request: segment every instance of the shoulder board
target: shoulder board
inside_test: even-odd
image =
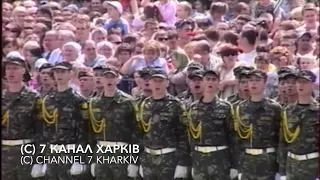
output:
[[[238,106],[247,102],[249,100],[239,100],[239,103],[237,104]]]
[[[233,106],[232,105],[230,102],[225,99],[220,99],[220,103],[221,102],[229,106]]]
[[[120,91],[121,96],[128,99],[129,100],[133,100],[133,97],[130,95],[122,91]]]
[[[280,103],[278,102],[274,99],[270,98],[266,98],[267,102],[269,102],[275,105],[277,105],[281,107]]]

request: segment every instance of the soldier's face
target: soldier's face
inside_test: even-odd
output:
[[[103,85],[106,90],[114,90],[119,82],[120,81],[118,76],[113,75],[115,74],[108,73],[106,74],[104,74],[103,77],[102,81]]]
[[[55,81],[56,79],[57,84],[65,84],[69,82],[71,80],[72,76],[72,71],[70,70],[60,69],[57,69],[53,70]]]
[[[208,74],[203,77],[202,85],[204,89],[204,92],[209,93],[213,93],[218,91],[219,82],[219,78],[217,76],[209,74]]]
[[[192,94],[193,93],[202,93],[203,89],[202,84],[202,79],[197,77],[194,78],[189,80],[189,86]]]
[[[262,94],[265,89],[266,85],[266,84],[263,78],[255,76],[251,76],[253,77],[250,77],[248,84],[249,88],[249,91],[251,95],[258,95]]]
[[[280,80],[279,83],[279,93],[282,94],[286,94],[286,88],[285,81],[284,80]]]
[[[153,78],[151,78],[150,83],[150,87],[152,91],[152,92],[157,93],[161,93],[165,92],[169,84],[168,80],[163,78],[155,77]]]
[[[22,81],[23,79],[23,77],[26,71],[25,70],[22,66],[17,65],[13,64],[6,64],[5,69],[5,75],[8,83],[17,83]]]
[[[239,87],[238,87],[240,92],[249,92],[248,81],[250,80],[247,78],[241,78],[239,81]]]
[[[94,84],[93,77],[82,77],[79,79],[80,83],[80,89],[83,90],[93,90]]]
[[[53,82],[53,80],[51,75],[52,71],[51,73],[51,68],[46,68],[48,69],[42,69],[40,73],[39,72],[40,82],[43,84],[52,84]]]
[[[297,94],[296,85],[296,81],[295,77],[290,77],[286,79],[285,83],[286,91],[287,95],[295,95]]]
[[[103,75],[102,77],[103,73],[103,71],[101,70],[95,70],[94,73],[94,78],[95,88],[103,88],[102,79]]]
[[[144,91],[150,91],[151,90],[150,85],[150,77],[145,77],[140,79],[143,80],[141,82],[141,86]]]
[[[303,78],[300,78],[296,80],[296,86],[298,95],[302,96],[305,95],[311,95],[313,90],[313,83]]]

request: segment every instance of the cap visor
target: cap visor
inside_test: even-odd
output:
[[[160,78],[167,79],[167,76],[159,74],[154,74],[156,75],[152,75],[151,78]]]
[[[189,75],[188,77],[189,79],[200,78],[202,79],[204,77],[200,75]]]
[[[24,66],[24,64],[20,62],[16,61],[4,61],[3,63],[5,64],[3,65],[8,64],[12,64],[22,66]]]
[[[298,76],[297,78],[302,79],[309,80],[307,81],[313,82],[312,79],[302,76]]]
[[[196,67],[190,66],[192,67],[188,67],[187,70],[187,71],[196,70],[200,70],[202,68],[198,67]]]
[[[203,76],[209,75],[213,75],[219,78],[219,75],[217,73],[213,72],[206,72],[206,74],[205,72]]]
[[[109,74],[115,75],[113,76],[118,76],[118,74],[112,71],[106,71],[102,74],[104,75]]]
[[[297,75],[295,74],[285,74],[284,73],[283,78],[287,78],[291,76],[292,77],[297,77]]]
[[[52,70],[57,69],[71,70],[70,69],[70,68],[63,66],[56,66],[52,68]]]
[[[262,78],[264,77],[260,74],[251,74],[248,76],[252,77],[253,76],[261,78]]]

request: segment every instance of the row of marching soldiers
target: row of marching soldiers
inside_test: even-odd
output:
[[[27,72],[24,59],[20,57],[12,57],[3,62],[8,86],[2,93],[2,170],[1,177],[6,180],[22,180],[39,179],[59,180],[80,179],[119,180],[134,179],[157,180],[185,179],[206,180],[226,180],[230,179],[253,180],[274,180],[276,175],[282,180],[313,180],[318,177],[319,161],[318,145],[319,105],[312,96],[313,83],[316,77],[312,72],[284,68],[279,71],[279,84],[284,85],[290,96],[290,101],[279,103],[264,96],[267,78],[266,73],[247,67],[238,67],[234,71],[238,81],[238,93],[225,100],[217,98],[219,79],[219,74],[212,70],[204,70],[200,64],[191,63],[187,68],[189,90],[176,97],[167,94],[168,76],[163,70],[155,68],[145,68],[138,72],[143,80],[143,95],[135,100],[115,87],[119,82],[119,73],[116,68],[100,66],[94,68],[94,76],[100,79],[103,85],[103,91],[90,99],[86,99],[74,92],[68,84],[72,76],[72,64],[65,62],[59,63],[50,69],[57,84],[57,89],[43,97],[37,92],[24,85],[23,80]],[[64,146],[92,144],[95,148],[95,143],[105,146],[140,144],[139,161],[135,164],[44,164],[20,165],[21,146],[27,144],[38,146],[42,144]],[[45,155],[52,156],[56,155],[36,149],[34,156]],[[116,154],[93,154],[93,156],[111,156]],[[279,93],[279,99],[284,95]]]

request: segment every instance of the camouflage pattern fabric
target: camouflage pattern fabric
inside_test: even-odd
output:
[[[54,144],[78,144],[84,147],[88,142],[88,134],[89,134],[87,122],[88,116],[87,111],[88,105],[83,97],[76,93],[72,89],[68,89],[62,92],[55,92],[45,97],[43,101],[45,109],[40,108],[43,112],[45,110],[51,114],[53,113],[54,109],[57,109],[58,119],[52,124],[46,122],[46,117],[42,116],[43,122],[42,131],[41,135],[42,137],[40,141],[43,143]],[[71,164],[48,164],[47,175],[47,179],[52,180],[67,180],[72,178],[69,172]],[[84,154],[80,154],[78,155],[85,156]],[[70,156],[73,154],[69,154]]]
[[[201,134],[199,138],[196,138],[191,135],[190,140],[191,140],[192,158],[193,165],[192,167],[196,170],[194,179],[225,179],[225,177],[229,177],[229,171],[231,167],[232,163],[231,153],[232,149],[232,138],[234,133],[233,128],[233,120],[231,108],[231,104],[225,101],[218,98],[216,98],[210,103],[204,103],[199,100],[192,103],[189,110],[187,110],[188,114],[190,113],[190,122],[189,126],[197,126],[199,123],[201,126]],[[226,150],[216,151],[214,152],[203,154],[194,151],[195,146],[226,146],[229,148]]]
[[[287,153],[290,152],[294,154],[301,155],[319,151],[318,143],[319,137],[318,129],[319,125],[319,104],[314,100],[310,105],[306,105],[292,104],[288,105],[285,110],[287,118],[283,118],[282,125],[283,127],[285,124],[289,131],[293,133],[299,128],[301,132],[296,136],[298,137],[290,142],[286,141],[284,128],[281,128],[281,139],[279,147],[280,174],[284,175],[287,174],[293,179],[298,179],[304,174],[308,177],[314,177],[308,179],[315,179],[318,174],[314,174],[314,170],[313,169],[315,165],[312,165],[313,160],[308,160],[296,162],[296,160],[286,161],[290,157],[287,157]],[[311,166],[306,165],[309,161]],[[319,157],[315,159],[318,161]]]
[[[247,127],[252,126],[252,131],[250,136],[246,138],[240,136],[240,130],[236,128],[236,134],[238,135],[240,144],[243,149],[247,148],[252,149],[264,149],[268,148],[273,147],[277,149],[279,141],[279,134],[281,118],[281,107],[278,103],[273,100],[265,97],[262,101],[258,102],[253,102],[249,100],[242,101],[242,102],[235,106],[235,111],[239,110],[239,115],[237,112],[235,115],[235,120],[240,119],[242,124]],[[274,153],[267,154],[263,153],[265,154],[254,156],[246,154],[240,158],[240,171],[242,174],[242,180],[246,177],[249,179],[267,179],[272,176],[274,177],[277,172],[277,168],[276,157],[274,159],[265,157],[273,156]],[[250,167],[248,161],[254,166],[257,164],[264,164],[264,169],[268,169],[265,171],[263,170],[259,171]],[[240,123],[236,123],[240,126]],[[272,173],[271,170],[275,170]]]
[[[275,101],[279,103],[282,107],[285,107],[287,104],[286,100],[284,99],[286,98],[281,98],[280,96],[276,96],[274,99]]]
[[[96,142],[97,141],[125,142],[129,144],[139,144],[142,136],[136,119],[135,110],[133,104],[133,98],[129,95],[119,90],[118,89],[114,97],[106,97],[102,95],[94,97],[90,102],[92,109],[88,109],[93,113],[94,118],[98,121],[104,120],[106,124],[104,128],[101,132],[94,132],[91,125],[90,127],[92,132],[92,134]],[[107,164],[102,165],[98,163],[97,167],[96,176],[97,179],[105,180],[104,179],[110,180],[127,179],[127,168],[128,164],[111,165]],[[125,156],[123,153],[121,156]],[[101,156],[102,154],[98,155]]]
[[[261,155],[250,155],[245,153],[242,158],[241,167],[240,172],[241,170],[242,174],[241,180],[274,180],[276,174],[278,170],[277,159],[276,153],[264,153]]]
[[[131,143],[133,144],[137,144],[141,135],[137,128],[138,126],[136,119],[135,110],[132,102],[133,100],[131,96],[119,90],[117,90],[115,97],[106,97],[102,95],[96,97],[92,99],[92,108],[93,114],[96,120],[100,120],[104,118],[106,122],[105,133],[94,133],[95,140],[100,141],[125,142]]]
[[[134,101],[134,104],[136,108],[136,114],[139,113],[139,108],[137,107],[141,106],[141,103],[148,97],[146,96],[142,94],[142,95],[137,96]],[[140,154],[139,156],[140,158],[143,152],[143,148],[142,141],[140,143]],[[138,173],[138,176],[134,179],[137,180],[142,180],[145,178],[141,177],[140,173]],[[143,131],[141,125],[141,123],[138,124],[140,131],[141,132]]]
[[[112,163],[111,160],[109,164],[106,160],[103,164],[101,163],[97,164],[95,170],[96,177],[94,178],[97,180],[128,180],[133,179],[127,176],[128,172],[127,171],[128,164],[122,164]],[[118,153],[114,153],[110,154],[111,153],[98,154],[101,158],[103,155],[103,157],[111,159],[113,155],[116,158],[118,156],[126,157],[130,154],[125,154],[117,152]]]
[[[32,179],[31,174],[32,165],[21,165],[20,160],[21,155],[20,146],[6,146],[2,145],[2,147],[1,154],[2,152],[1,161],[1,178],[7,180],[28,180]]]
[[[195,101],[195,99],[189,89],[179,94],[177,97],[182,103],[184,105],[185,109],[189,108],[191,104]],[[192,167],[191,166],[187,168],[189,169],[188,172],[188,176],[189,178],[187,179],[191,180],[193,179],[192,176],[191,171]]]
[[[240,138],[238,136],[234,135],[233,137],[232,135],[232,146],[233,150],[231,151],[233,152],[232,156],[233,164],[235,169],[239,170],[240,166],[240,159],[244,154],[244,150],[240,143]],[[227,98],[227,101],[231,103],[233,107],[234,107],[243,101],[245,100],[243,98],[242,100],[237,92],[236,94],[232,95]]]
[[[230,179],[229,174],[231,165],[230,158],[230,154],[229,149],[225,149],[227,150],[223,150],[209,153],[193,152],[192,162],[193,166],[193,179],[196,180],[228,180]]]
[[[171,153],[160,155],[152,155],[145,152],[143,152],[141,158],[141,164],[143,168],[143,176],[144,174],[143,180],[173,180],[174,175],[176,166],[178,161],[177,157],[175,153]]]
[[[190,152],[188,140],[188,135],[186,126],[187,122],[184,109],[182,105],[179,100],[172,96],[167,93],[166,97],[160,100],[154,100],[151,98],[147,98],[140,104],[139,111],[143,110],[143,119],[146,123],[150,122],[149,131],[144,131],[143,142],[143,146],[152,149],[177,148],[176,153],[171,153],[172,155],[149,155],[151,160],[145,159],[141,159],[142,166],[150,169],[153,171],[147,171],[144,175],[147,177],[151,177],[155,175],[161,179],[172,179],[174,174],[169,178],[170,170],[177,165],[184,166],[191,166],[190,157]],[[157,173],[163,171],[167,171],[168,176],[164,177],[164,175]],[[173,161],[168,161],[167,159],[175,160],[175,164],[173,165]],[[162,160],[162,156],[165,156],[164,158],[167,161]],[[157,169],[151,168],[155,166],[159,168]],[[171,156],[168,159],[166,156]],[[152,176],[147,175],[152,173]],[[168,171],[165,169],[169,169]]]
[[[243,100],[243,98],[242,100],[237,92],[236,94],[234,94],[228,97],[227,100],[229,102],[234,105],[234,104],[239,102],[239,101]]]
[[[185,107],[188,107],[194,100],[192,93],[191,94],[190,90],[188,90],[183,92],[176,97],[180,100],[181,100],[181,101]]]
[[[295,160],[289,157],[287,159],[286,171],[287,173],[287,180],[301,180],[303,179],[308,180],[306,179],[315,180],[320,176],[318,176],[319,168],[319,158],[312,159],[308,160],[300,161]]]
[[[40,103],[40,98],[39,94],[35,91],[27,87],[23,87],[21,91],[17,93],[11,93],[5,90],[2,93],[1,109],[2,115],[2,130],[1,132],[2,140],[13,140],[32,139],[36,140],[37,136],[36,131],[39,120],[37,120],[39,112],[36,106]],[[9,180],[27,180],[31,179],[31,170],[32,166],[28,165],[21,165],[20,160],[21,155],[20,146],[10,146],[2,145],[1,152],[2,152],[1,163],[1,175],[2,179]],[[8,114],[7,118],[4,117]]]
[[[37,90],[39,93],[41,97],[41,98],[45,97],[45,96],[50,94],[54,92],[54,91],[55,90],[51,89],[48,91],[44,91],[42,86],[41,85],[38,89],[37,87]]]

